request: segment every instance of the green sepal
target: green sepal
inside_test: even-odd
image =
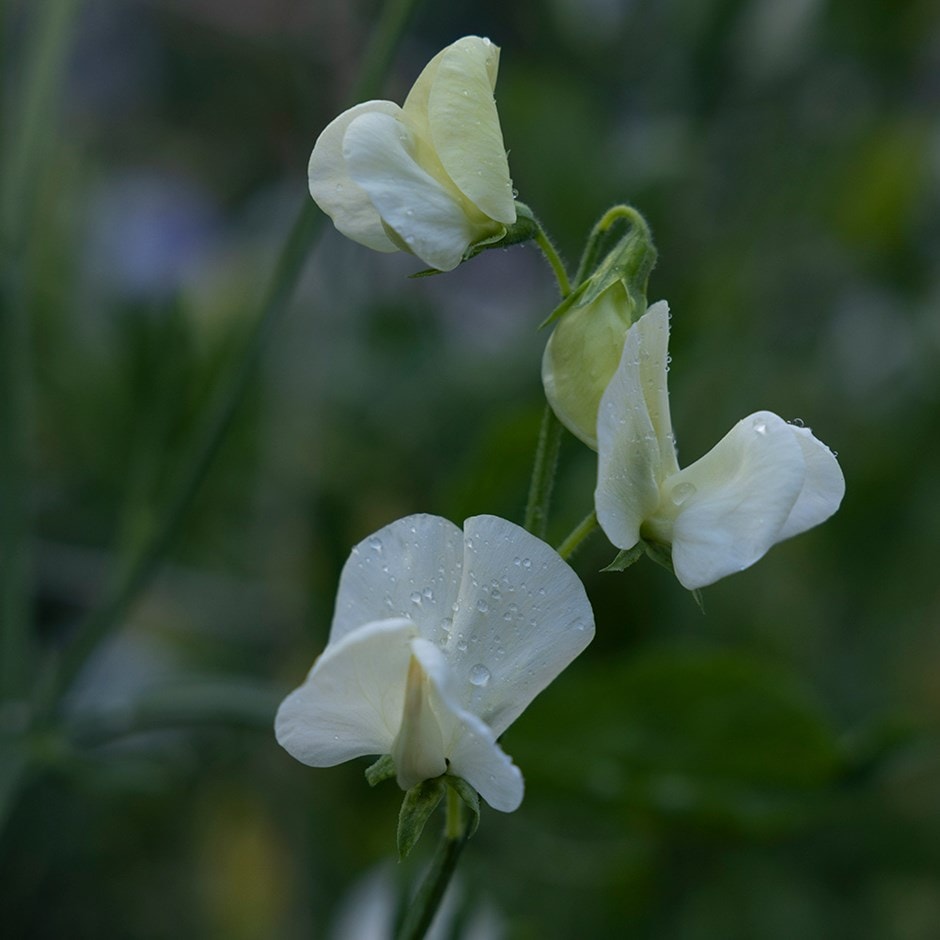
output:
[[[603,572],[617,572],[622,571],[636,563],[644,555],[644,543],[640,541],[631,548],[620,551],[611,563],[602,569]]]
[[[423,781],[407,791],[400,810],[397,837],[399,860],[404,860],[418,841],[427,821],[442,799],[446,789],[443,777],[437,777]]]
[[[387,754],[379,758],[365,770],[365,776],[368,783],[372,788],[379,783],[396,775],[396,769],[393,758]]]
[[[553,310],[551,314],[539,324],[538,329],[540,330],[553,323],[566,313],[571,308],[577,306],[581,306],[581,299],[589,283],[585,281],[580,284]]]
[[[479,826],[480,818],[480,800],[477,791],[461,777],[446,775],[444,779],[450,787],[470,810],[471,816],[466,828],[466,838],[471,838]]]
[[[670,547],[659,543],[642,541],[639,544],[643,545],[646,553],[649,558],[667,570],[674,576],[675,574]],[[703,597],[700,589],[694,589],[690,591],[701,612],[705,613]]]

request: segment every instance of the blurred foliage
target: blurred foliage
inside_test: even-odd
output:
[[[835,519],[705,592],[705,617],[666,572],[645,561],[620,574],[600,573],[614,553],[598,534],[573,559],[595,607],[599,635],[589,651],[507,732],[505,746],[526,774],[527,799],[511,817],[487,810],[460,866],[465,909],[492,904],[508,937],[875,938],[931,940],[940,922],[940,749],[937,744],[940,595],[933,569],[940,550],[940,368],[940,138],[937,121],[940,9],[931,0],[604,0],[484,3],[423,6],[385,86],[398,99],[430,56],[462,33],[486,34],[502,47],[498,102],[515,185],[573,262],[594,220],[614,202],[631,201],[648,217],[660,251],[649,299],[668,298],[673,312],[672,412],[684,463],[704,452],[741,416],[761,407],[804,420],[838,451],[849,490]],[[406,257],[374,255],[328,230],[312,254],[300,289],[166,567],[71,693],[62,724],[28,743],[36,760],[0,837],[0,923],[11,938],[325,937],[353,884],[393,851],[400,793],[391,782],[369,790],[360,764],[310,771],[279,750],[269,726],[280,695],[299,681],[326,639],[337,576],[351,544],[410,511],[462,518],[483,511],[521,520],[542,403],[537,326],[557,302],[548,268],[530,247],[486,253],[445,278],[407,279],[419,266]],[[305,162],[318,132],[347,102],[377,9],[372,1],[86,0],[74,24],[57,132],[44,151],[22,282],[31,317],[35,619],[43,651],[60,649],[162,511],[207,401],[240,352],[289,221],[306,197]],[[591,507],[594,457],[569,437],[564,443],[550,536],[556,544]],[[33,5],[20,1],[2,9],[4,119],[18,99]],[[0,738],[3,773],[13,778],[23,753]],[[430,852],[422,842],[398,874],[411,882]],[[15,701],[0,710],[0,731],[17,727]]]

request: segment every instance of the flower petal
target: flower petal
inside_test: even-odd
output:
[[[498,72],[499,49],[487,39],[469,35],[449,46],[440,59],[429,92],[427,113],[432,143],[444,169],[464,195],[488,217],[507,225],[516,221],[516,213],[508,163],[493,92]]]
[[[494,516],[477,516],[466,520],[464,530],[466,551],[452,634],[444,649],[454,675],[457,699],[466,710],[480,717],[498,737],[539,693],[587,646],[594,634],[593,613],[583,587],[575,572],[544,542],[514,524]]]
[[[597,437],[598,410],[602,396],[620,362],[627,331],[630,325],[630,307],[623,284],[617,282],[595,301],[570,311],[561,318],[546,344],[542,362],[542,378],[547,400],[560,421],[586,445],[596,450],[598,446]]]
[[[795,504],[806,479],[806,460],[793,428],[772,412],[758,412],[741,420],[710,452],[668,480],[663,495],[664,504],[671,503],[671,512],[675,513],[672,536],[672,561],[678,579],[688,590],[705,586],[727,575],[745,569],[762,557],[781,537],[782,529]]]
[[[336,643],[331,643],[315,663],[303,684],[287,696],[279,708],[275,720],[275,732],[278,742],[296,759],[309,766],[329,767],[359,756],[388,753],[399,731],[403,713],[405,682],[417,627],[407,619],[395,618],[365,624]]]
[[[499,746],[496,740],[497,735],[485,722],[461,706],[458,693],[460,681],[437,647],[419,638],[413,641],[412,648],[428,678],[430,706],[437,719],[449,772],[464,779],[477,790],[492,808],[505,812],[514,811],[522,801],[524,787],[521,773]]]
[[[332,219],[337,230],[347,237],[374,250],[388,252],[399,250],[386,232],[379,214],[366,193],[350,176],[343,153],[343,141],[350,124],[359,117],[368,113],[379,113],[395,117],[401,114],[401,109],[390,101],[374,100],[357,105],[338,116],[321,132],[314,146],[308,165],[309,192],[322,210]]]
[[[461,577],[464,549],[462,531],[451,522],[438,516],[418,514],[395,521],[362,541],[353,548],[340,577],[334,616],[330,632],[331,645],[368,622],[391,617],[405,617],[417,625],[421,636],[436,642],[448,636]]]
[[[660,482],[678,470],[669,409],[667,378],[669,315],[667,303],[659,300],[628,330],[619,365],[601,399],[597,425],[598,447],[598,482],[595,494],[595,504],[599,523],[613,544],[622,549],[632,548],[639,539],[641,525],[660,503]]]
[[[814,436],[809,428],[790,425],[801,447],[806,464],[806,476],[803,487],[791,512],[778,535],[779,541],[801,533],[825,521],[838,509],[845,492],[845,480],[834,453]]]
[[[452,270],[459,264],[467,247],[479,237],[480,229],[471,222],[461,205],[447,189],[420,166],[415,157],[416,139],[413,131],[407,124],[389,114],[370,112],[357,117],[349,126],[343,140],[343,154],[350,177],[363,189],[383,220],[401,239],[405,247],[430,266],[442,271]]]

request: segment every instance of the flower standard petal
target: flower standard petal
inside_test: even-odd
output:
[[[390,101],[372,100],[358,105],[344,112],[336,118],[321,132],[312,151],[308,166],[308,177],[310,193],[322,210],[332,219],[337,230],[347,237],[374,250],[388,253],[400,249],[389,237],[378,212],[365,191],[350,176],[343,153],[343,141],[350,124],[359,117],[368,113],[380,113],[396,118],[401,114],[401,109]]]
[[[498,517],[483,515],[466,520],[464,530],[466,551],[452,634],[444,650],[455,677],[455,694],[462,707],[480,717],[498,737],[539,693],[587,646],[594,634],[593,612],[579,578],[550,546],[518,526]]]
[[[401,246],[438,270],[451,270],[459,264],[467,247],[480,237],[480,228],[467,217],[464,208],[444,186],[424,169],[415,159],[416,139],[412,130],[403,122],[388,114],[370,112],[357,117],[348,127],[343,140],[343,154],[350,177],[364,190],[384,221],[401,239]]]
[[[275,732],[278,742],[296,759],[310,766],[328,767],[359,756],[388,753],[399,731],[404,707],[405,678],[412,653],[411,642],[417,634],[416,626],[406,619],[394,618],[365,624],[328,647],[315,663],[303,684],[287,696],[279,708],[275,720]]]
[[[838,509],[845,492],[845,480],[834,453],[814,436],[809,428],[790,425],[792,431],[800,444],[806,464],[806,476],[803,487],[778,536],[778,542],[797,535],[825,521]]]
[[[663,498],[654,520],[649,521],[655,535],[665,534],[672,545],[672,561],[678,579],[687,589],[696,589],[754,564],[779,539],[781,531],[796,502],[806,478],[806,462],[792,427],[772,412],[758,412],[741,420],[709,453],[665,482]]]
[[[443,168],[465,196],[488,217],[507,225],[516,221],[516,213],[509,168],[493,92],[498,71],[499,49],[487,39],[469,35],[444,50],[429,89],[427,114],[430,136]]]
[[[657,302],[628,331],[617,370],[603,394],[598,414],[598,481],[595,493],[595,504],[599,523],[613,544],[622,549],[632,548],[639,541],[641,525],[659,504],[661,480],[678,470],[672,433],[667,384],[668,310],[665,302]]]
[[[437,642],[449,635],[463,566],[464,538],[461,529],[446,519],[428,514],[416,514],[396,521],[373,534],[354,547],[341,573],[330,637],[331,645],[366,622],[388,617],[405,616],[415,623],[424,638]]]

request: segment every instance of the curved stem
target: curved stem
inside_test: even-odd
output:
[[[642,214],[629,205],[619,204],[608,210],[598,221],[592,230],[584,249],[575,280],[575,285],[580,284],[597,263],[603,238],[618,220],[627,220],[645,242],[652,243],[652,235],[648,224]]]
[[[288,308],[313,243],[326,217],[306,199],[284,246],[271,281],[267,296],[240,358],[225,378],[172,493],[167,508],[157,515],[158,522],[145,545],[126,567],[101,606],[79,625],[73,642],[56,668],[39,684],[39,712],[48,711],[74,678],[90,653],[103,638],[115,628],[152,578],[178,535],[251,383],[258,362],[277,326]],[[406,24],[420,0],[391,0],[384,8],[355,95],[357,99],[372,95],[389,63]]]
[[[466,841],[466,829],[465,812],[461,800],[456,792],[448,786],[447,797],[445,829],[428,871],[414,899],[396,936],[396,940],[422,940],[431,924],[451,879]]]
[[[596,512],[591,511],[562,542],[556,550],[562,559],[568,560],[580,546],[583,542],[598,526]]]
[[[534,240],[551,266],[559,286],[560,292],[563,300],[571,291],[571,286],[567,271],[557,251],[540,223],[536,222],[537,229]]]

